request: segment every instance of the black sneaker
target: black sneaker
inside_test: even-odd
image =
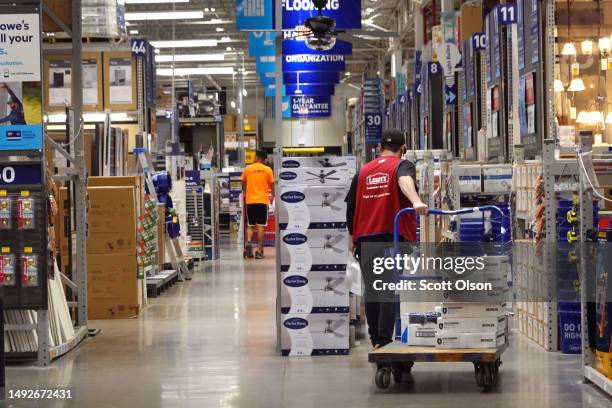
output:
[[[256,251],[255,255],[255,259],[264,259],[264,253],[262,252]]]
[[[253,252],[252,247],[251,245],[247,244],[244,251],[244,257],[247,258],[252,259],[254,256]]]

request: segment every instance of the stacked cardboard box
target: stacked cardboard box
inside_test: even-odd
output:
[[[82,0],[82,24],[83,36],[94,37],[117,37],[126,35],[125,10],[125,6],[123,1],[113,0]]]
[[[449,302],[442,304],[442,315],[438,320],[438,330],[436,334],[436,347],[469,349],[474,348],[495,348],[504,345],[506,341],[507,332],[506,305],[498,303],[471,303]]]
[[[351,178],[355,171],[354,158],[284,158],[280,178],[280,194],[277,200],[279,219],[281,247],[280,254],[282,277],[281,288],[281,322],[282,326],[281,347],[283,355],[324,355],[347,354],[349,347],[349,291],[345,283],[346,267],[349,257],[349,236],[346,227],[346,207],[344,201]],[[330,162],[338,165],[332,168],[323,168]]]

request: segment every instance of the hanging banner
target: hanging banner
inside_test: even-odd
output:
[[[328,0],[326,5],[323,10],[322,15],[333,18],[336,22],[335,28],[340,30],[351,29],[361,29],[361,0]],[[311,0],[282,0],[282,15],[283,29],[294,29],[299,26],[304,26],[306,19],[317,15],[318,11]]]
[[[251,57],[270,56],[275,56],[275,32],[265,32],[259,31],[257,32],[249,32],[248,37],[248,52]]]
[[[29,8],[25,6],[20,8],[15,7],[15,14],[0,14],[0,66],[2,70],[2,82],[0,82],[0,150],[39,150],[43,148],[42,135],[42,109],[40,16],[36,7]],[[30,13],[23,11],[27,8]]]
[[[303,84],[335,84],[339,83],[340,77],[339,72],[329,71],[318,71],[316,72],[289,72],[283,74],[283,79],[285,84],[294,84],[298,83]]]
[[[322,54],[326,55],[331,54],[348,55],[352,55],[352,43],[340,39],[336,39],[334,46],[328,50],[320,51],[309,48],[304,40],[299,38],[295,39],[282,40],[282,51],[283,55],[312,54]]]
[[[290,96],[291,106],[291,116],[294,117],[306,118],[323,117],[327,117],[331,116],[331,97],[329,96]]]
[[[315,71],[345,71],[345,56],[336,54],[330,55],[316,54],[318,55],[306,54],[300,54],[296,55],[283,55],[283,72]]]
[[[236,26],[237,30],[270,30],[274,29],[274,4],[273,0],[236,0]]]
[[[265,96],[268,97],[273,97],[275,96],[275,92],[276,86],[275,84],[265,85]],[[282,96],[284,97],[287,95],[286,88],[284,85],[282,88]]]
[[[311,95],[333,95],[335,86],[330,84],[331,85],[285,85],[286,95],[292,96]]]
[[[531,52],[531,63],[536,65],[539,61],[540,56],[539,47],[539,25],[538,0],[530,0],[526,2],[529,6],[528,14],[529,18],[529,32],[531,44],[530,50]]]
[[[270,85],[275,83],[275,78],[274,76],[270,77],[265,74],[269,74],[267,73],[260,73],[260,83],[263,85]]]
[[[261,73],[268,72],[275,72],[275,57],[273,56],[261,56],[256,58],[256,71],[261,74]]]

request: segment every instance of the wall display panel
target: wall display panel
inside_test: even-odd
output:
[[[136,62],[130,52],[106,52],[103,54],[104,68],[104,107],[113,110],[137,110],[137,91]]]
[[[66,106],[71,106],[72,68],[71,55],[50,55],[45,57],[44,61],[45,97],[45,107],[47,111],[64,111]],[[83,109],[86,111],[99,111],[103,110],[102,53],[82,53],[83,97]]]

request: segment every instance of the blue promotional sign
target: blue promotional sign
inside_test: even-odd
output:
[[[273,76],[267,76],[268,73],[260,73],[260,83],[263,85],[268,85],[275,84],[275,77]]]
[[[331,98],[329,95],[325,96],[321,95],[315,96],[290,96],[291,110],[291,117],[327,117],[331,116]]]
[[[456,103],[457,99],[457,92],[456,85],[452,85],[452,86],[445,85],[445,100],[447,105],[452,105]]]
[[[292,84],[290,85],[285,85],[286,95],[290,96],[311,95],[333,95],[335,86],[333,84],[323,85],[296,85]]]
[[[43,136],[42,125],[9,125],[5,126],[0,126],[0,151],[23,150],[41,150],[43,147]]]
[[[364,113],[365,134],[365,138],[367,143],[376,143],[380,142],[382,133],[383,121],[382,115],[379,111],[378,113]]]
[[[316,72],[289,72],[283,74],[283,79],[285,84],[294,84],[298,83],[302,84],[334,84],[339,83],[340,77],[339,72],[329,71],[318,71]]]
[[[139,38],[132,38],[131,41],[131,52],[133,56],[138,57],[142,57],[146,55],[147,53],[148,44],[147,40]]]
[[[414,80],[414,89],[415,93],[420,94],[421,94],[421,75],[422,63],[421,59],[422,51],[416,49],[415,53],[415,57]]]
[[[18,162],[7,165],[0,165],[0,186],[36,185],[42,184],[41,168],[39,164],[22,164]]]
[[[290,97],[284,96],[282,98],[282,117],[288,119],[292,118],[291,117],[291,106]]]
[[[523,70],[525,67],[525,48],[524,11],[523,0],[517,0],[518,21],[517,22],[517,38],[518,60],[518,66],[519,70]]]
[[[507,4],[500,4],[496,6],[497,14],[497,20],[499,24],[504,25],[516,24],[518,20],[518,14],[516,4],[505,3]]]
[[[251,57],[270,56],[275,56],[275,32],[249,32],[248,37],[248,52]]]
[[[323,10],[323,15],[332,18],[336,21],[336,29],[344,30],[347,29],[361,29],[361,0],[328,0],[327,4]],[[282,0],[282,15],[283,29],[294,29],[299,26],[304,26],[306,19],[317,15],[318,11],[311,0]]]
[[[270,30],[274,29],[274,21],[273,17],[274,13],[274,0],[236,0],[236,26],[237,30]]]
[[[328,50],[320,51],[309,48],[303,40],[297,39],[282,40],[282,51],[283,55],[310,54],[327,54],[350,55],[352,54],[352,45],[350,42],[339,39],[337,39],[333,47]]]
[[[200,176],[200,171],[188,170],[186,171],[185,172],[185,186],[188,187],[196,187],[200,186],[201,181]]]
[[[330,55],[319,54],[299,54],[297,55],[283,55],[283,60],[282,65],[283,72],[315,71],[345,71],[345,55],[329,54]]]
[[[256,70],[258,73],[269,72],[275,72],[275,57],[273,56],[259,56],[256,60]]]
[[[530,50],[531,52],[531,63],[535,64],[539,62],[539,57],[540,53],[539,50],[539,35],[538,0],[528,0],[527,3],[530,7],[529,12],[529,32],[531,44]]]
[[[480,51],[485,50],[487,46],[486,43],[486,34],[484,33],[475,33],[471,35],[471,40],[472,48],[476,51]]]
[[[428,71],[430,75],[441,75],[442,71],[442,67],[439,62],[428,62]]]
[[[265,85],[265,96],[270,97],[274,97],[275,95],[276,84],[271,84],[269,85]],[[282,88],[282,95],[283,97],[287,95],[286,89],[284,85]]]

